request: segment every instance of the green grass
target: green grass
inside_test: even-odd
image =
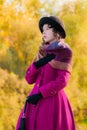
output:
[[[85,119],[81,121],[78,123],[85,125],[87,125],[87,119]]]
[[[78,121],[76,125],[77,126],[77,130],[87,130],[87,119],[83,119],[85,120]]]

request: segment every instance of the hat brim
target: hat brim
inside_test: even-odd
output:
[[[52,27],[54,27],[58,32],[63,33],[63,38],[67,37],[66,36],[66,33],[62,26],[59,24],[57,24],[59,23],[55,21],[49,17],[44,17],[40,19],[39,24],[39,28],[42,34],[43,30],[43,25],[46,24],[52,25]]]

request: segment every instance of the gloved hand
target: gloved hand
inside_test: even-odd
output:
[[[39,94],[34,94],[27,97],[27,102],[32,104],[36,105],[38,102],[42,97],[41,93],[37,93]]]
[[[39,60],[35,62],[34,63],[34,64],[36,68],[37,69],[46,64],[50,61],[55,58],[55,55],[53,54],[48,54],[43,58],[42,58]]]

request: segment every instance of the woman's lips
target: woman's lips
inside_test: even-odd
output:
[[[43,36],[43,38],[46,38],[46,36]]]

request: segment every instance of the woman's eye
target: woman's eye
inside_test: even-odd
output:
[[[47,28],[43,30],[43,32],[50,29],[51,28]]]
[[[46,28],[46,30],[49,30],[51,28]]]

